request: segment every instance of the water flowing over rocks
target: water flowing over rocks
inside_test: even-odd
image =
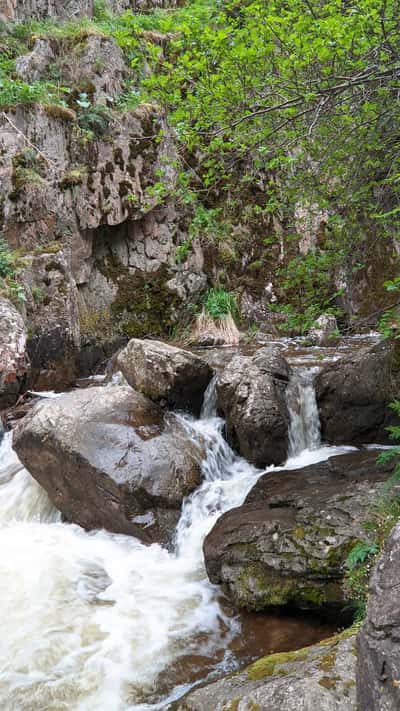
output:
[[[29,361],[26,352],[27,331],[22,317],[13,304],[0,296],[0,410],[13,404],[17,397],[22,384],[26,378],[29,367]]]
[[[241,356],[234,357],[220,376],[217,385],[217,409],[225,418],[228,441],[244,457],[257,466],[261,467],[271,464],[280,464],[286,459],[288,452],[288,414],[285,393],[289,380],[290,370],[288,365],[281,355],[279,349],[272,347],[266,347],[259,350],[253,357]]]
[[[370,592],[366,619],[357,639],[358,655],[357,672],[358,711],[397,711],[400,707],[400,646],[399,642],[400,626],[400,607],[399,603],[400,585],[400,524],[396,524],[386,544],[384,551],[375,568],[370,581]]]
[[[355,637],[347,634],[326,640],[318,645],[311,646],[289,653],[278,654],[263,658],[243,671],[193,691],[186,695],[183,700],[168,707],[169,711],[301,711],[354,711],[356,702],[355,683]]]
[[[332,444],[350,444],[359,445],[371,442],[391,443],[386,427],[395,424],[396,418],[389,406],[390,402],[400,395],[400,372],[398,347],[387,340],[370,347],[362,348],[353,355],[327,365],[317,377],[315,385],[321,424],[322,439]]]
[[[186,410],[199,415],[203,401],[203,397],[207,387],[213,375],[213,371],[206,362],[196,355],[190,352],[159,341],[132,339],[122,351],[117,355],[115,367],[122,372],[128,383],[134,388],[145,395],[156,401],[164,401],[172,408]]]
[[[344,571],[343,566],[350,550],[358,539],[364,539],[367,535],[363,527],[370,515],[370,508],[393,469],[393,464],[377,465],[375,451],[350,453],[330,458],[325,462],[296,469],[267,473],[259,479],[248,495],[243,506],[229,511],[220,518],[204,541],[204,552],[207,571],[211,581],[222,585],[237,605],[258,611],[269,606],[289,604],[301,608],[316,608],[326,605],[339,605],[343,602],[342,581]]]
[[[17,427],[14,434],[14,449],[32,475],[46,490],[50,499],[67,521],[77,523],[87,529],[105,528],[109,531],[133,535],[146,542],[166,541],[170,538],[179,516],[182,499],[199,485],[201,477],[200,463],[203,453],[200,446],[191,441],[186,431],[172,415],[166,419],[160,408],[127,386],[113,386],[106,388],[96,387],[71,393],[37,404]]]

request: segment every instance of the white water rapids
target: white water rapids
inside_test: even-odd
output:
[[[203,484],[185,501],[177,529],[175,550],[171,553],[157,544],[147,547],[133,538],[101,531],[87,532],[77,526],[62,523],[43,491],[22,467],[11,447],[11,433],[6,434],[0,447],[0,609],[1,625],[0,648],[0,710],[5,711],[134,711],[166,708],[169,699],[150,704],[151,693],[157,691],[157,677],[185,654],[211,655],[218,649],[225,649],[231,636],[238,633],[238,621],[226,616],[218,601],[218,590],[207,581],[202,554],[203,539],[221,513],[241,503],[261,472],[233,453],[221,435],[223,422],[214,415],[212,386],[205,401],[203,418],[196,421],[184,418],[191,436],[205,438],[207,445],[207,457],[203,464]],[[285,464],[286,469],[308,465],[352,448],[320,447],[299,452]],[[171,693],[169,700],[177,697],[185,690],[181,687]],[[311,410],[303,407],[308,417]]]

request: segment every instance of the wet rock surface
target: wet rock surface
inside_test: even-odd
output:
[[[370,582],[370,592],[366,620],[357,638],[358,655],[357,670],[357,691],[359,711],[397,711],[400,707],[400,604],[400,523],[393,530],[385,546],[384,551],[374,570]]]
[[[355,674],[356,657],[354,635],[346,633],[326,640],[320,644],[304,648],[293,652],[278,654],[262,658],[243,671],[192,691],[180,701],[167,707],[171,711],[301,711],[356,711]]]
[[[375,451],[363,451],[333,457],[324,462],[298,469],[267,473],[260,478],[248,495],[244,505],[222,515],[206,538],[204,544],[205,563],[210,580],[222,586],[237,605],[258,611],[275,605],[290,605],[304,609],[340,605],[343,601],[341,583],[344,572],[343,566],[349,552],[357,540],[368,537],[363,525],[370,517],[370,508],[393,469],[393,464],[377,465]]]
[[[286,459],[288,452],[288,415],[285,397],[285,393],[290,374],[289,366],[281,356],[278,348],[266,347],[259,350],[253,357],[239,356],[233,358],[219,377],[217,388],[217,408],[226,420],[226,430],[228,441],[238,452],[252,463],[260,467],[272,464],[280,464]]]
[[[149,340],[132,339],[118,355],[116,359],[115,367],[122,372],[128,383],[134,388],[145,395],[156,401],[163,401],[173,408],[187,410],[199,415],[201,409],[204,393],[212,377],[213,372],[206,362],[195,354],[159,341]]]
[[[22,316],[13,304],[0,296],[0,410],[12,405],[16,402],[18,395],[23,384],[27,377],[29,366],[29,361],[26,351],[27,331]]]
[[[87,529],[104,528],[113,532],[135,535],[146,542],[167,541],[171,535],[178,518],[182,499],[200,484],[202,449],[191,441],[179,421],[173,416],[165,417],[160,408],[127,386],[104,388],[96,387],[70,393],[37,404],[17,427],[14,433],[14,447],[19,457],[33,477],[43,486],[52,502],[62,513],[67,521],[77,523]]]
[[[398,348],[387,340],[370,347],[363,348],[351,355],[326,366],[317,377],[315,382],[316,394],[320,417],[322,439],[333,444],[363,444],[371,442],[390,443],[389,434],[385,428],[395,423],[396,417],[388,405],[400,395],[400,364]]]

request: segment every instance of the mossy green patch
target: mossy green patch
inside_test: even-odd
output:
[[[250,680],[259,680],[270,676],[288,673],[287,671],[279,668],[287,664],[306,660],[310,650],[309,648],[303,648],[298,650],[274,654],[260,659],[247,668],[247,675]]]

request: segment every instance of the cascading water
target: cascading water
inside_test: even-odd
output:
[[[215,416],[215,381],[205,397],[202,419],[196,421],[186,417],[181,418],[190,435],[205,442],[207,456],[203,464],[203,483],[184,503],[177,529],[175,550],[171,552],[156,544],[145,546],[134,538],[101,531],[87,532],[75,525],[63,524],[42,490],[23,468],[11,448],[11,435],[7,433],[0,446],[0,612],[2,623],[0,642],[0,708],[4,711],[137,711],[147,709],[165,709],[168,701],[181,695],[186,687],[179,686],[161,701],[157,689],[157,679],[187,654],[212,656],[218,650],[226,649],[228,642],[238,631],[238,622],[223,611],[218,600],[218,591],[206,579],[202,553],[202,541],[221,513],[241,503],[261,472],[234,454],[222,436],[223,421]],[[325,447],[289,460],[286,468],[306,465],[347,449]]]
[[[319,416],[314,385],[314,380],[318,372],[318,368],[307,368],[295,367],[286,392],[286,400],[290,418],[289,435],[290,456],[295,456],[306,450],[312,451],[318,449],[321,445]]]

